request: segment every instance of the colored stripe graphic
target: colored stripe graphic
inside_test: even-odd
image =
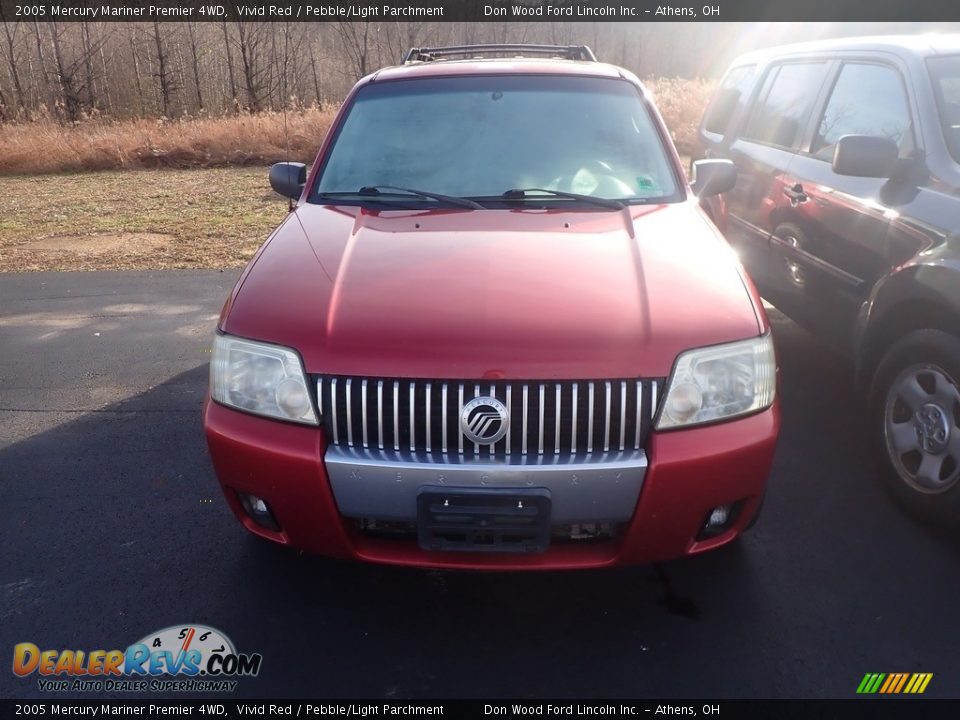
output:
[[[866,673],[857,690],[857,693],[862,694],[871,694],[875,692],[884,676],[882,674],[874,673]]]
[[[918,693],[926,692],[927,687],[930,683],[930,679],[933,677],[933,673],[920,673],[920,679],[917,684],[913,686],[913,692]]]
[[[933,677],[933,673],[867,673],[863,677],[856,690],[856,694],[923,694]]]
[[[881,687],[879,691],[882,694],[887,694],[891,686],[896,683],[899,679],[899,674],[894,673],[889,675],[888,675],[886,680]]]
[[[899,681],[894,689],[891,691],[895,693],[900,693],[907,680],[908,680],[909,674],[905,673],[901,673],[901,677]]]

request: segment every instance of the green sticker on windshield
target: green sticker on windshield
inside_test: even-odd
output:
[[[651,177],[647,176],[638,176],[636,179],[637,188],[642,191],[653,190],[659,190],[659,187]]]

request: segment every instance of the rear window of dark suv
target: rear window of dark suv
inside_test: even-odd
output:
[[[725,134],[735,114],[746,103],[756,72],[756,65],[744,65],[730,69],[725,76],[718,89],[704,121],[704,131],[722,136]]]

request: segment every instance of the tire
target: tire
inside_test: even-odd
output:
[[[868,394],[868,418],[870,435],[882,482],[889,493],[907,512],[926,521],[954,523],[960,516],[960,338],[939,330],[919,330],[905,336],[891,346],[878,365]]]

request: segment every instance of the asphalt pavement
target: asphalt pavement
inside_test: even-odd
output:
[[[201,623],[223,630],[241,651],[263,653],[261,674],[240,682],[237,697],[502,698],[648,698],[853,697],[866,672],[933,672],[926,696],[960,697],[959,541],[906,519],[888,500],[875,482],[848,365],[808,333],[771,310],[782,371],[783,429],[762,517],[740,547],[654,567],[543,574],[438,572],[341,563],[279,550],[246,535],[221,498],[199,425],[211,335],[237,271],[152,272],[0,274],[0,668],[0,697],[47,697],[32,678],[16,678],[9,669],[14,644],[31,641],[44,649],[123,648],[153,631],[176,624]]]

